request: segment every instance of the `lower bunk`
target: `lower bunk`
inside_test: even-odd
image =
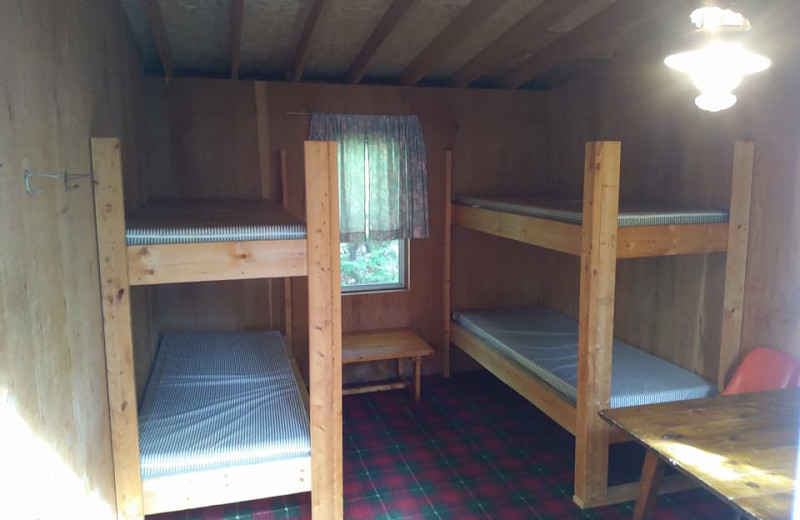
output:
[[[140,452],[144,514],[151,514],[217,505],[310,491],[310,434],[307,392],[293,357],[278,331],[263,332],[167,334],[163,336],[142,400],[139,417]]]
[[[578,382],[578,322],[552,310],[539,307],[516,308],[454,312],[451,324],[451,342],[512,388],[572,434],[578,436],[577,386]],[[691,372],[618,340],[613,341],[610,403],[603,406],[613,408],[708,397],[716,394],[716,385]],[[608,488],[605,497],[593,497],[594,503],[581,503],[581,507],[591,507],[629,500],[635,498],[638,482]],[[673,479],[660,489],[665,493],[689,487],[686,479]],[[618,431],[608,429],[608,443],[629,442],[629,438]]]

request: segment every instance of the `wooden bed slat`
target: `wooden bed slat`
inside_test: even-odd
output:
[[[123,194],[121,152],[120,140],[116,138],[92,138],[91,145],[97,234],[101,289],[112,447],[118,520],[142,519],[143,512],[136,394],[131,321],[130,294],[125,237],[125,211]]]
[[[535,217],[473,207],[452,203],[453,223],[477,231],[577,256],[580,256],[580,241],[581,229],[580,225]],[[726,252],[728,244],[728,223],[698,224],[624,227],[618,229],[617,240],[616,257],[622,259],[709,253],[714,252]]]
[[[580,240],[581,226],[552,220],[514,214],[456,204],[452,204],[453,223],[474,230],[577,256],[580,255]]]
[[[306,253],[306,240],[276,240],[229,242],[149,245],[145,246],[127,246],[127,257],[130,281],[131,285],[153,285],[160,284],[298,276],[305,276],[307,272]]]
[[[310,491],[310,459],[306,457],[203,471],[146,479],[143,482],[144,513],[148,515],[245,501]]]

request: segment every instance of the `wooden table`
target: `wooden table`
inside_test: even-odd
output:
[[[420,400],[421,370],[421,364],[422,358],[433,353],[433,349],[421,338],[410,329],[400,329],[344,334],[342,344],[342,364],[347,364],[388,360],[397,360],[397,380],[393,381],[359,385],[346,387],[343,391],[344,395],[403,388],[412,388],[415,401]],[[413,363],[413,381],[406,381],[402,376],[402,362],[406,359],[410,359]]]
[[[633,518],[638,519],[648,518],[654,504],[665,461],[696,480],[717,496],[731,504],[736,511],[764,520],[786,520],[791,518],[795,492],[800,414],[800,389],[790,389],[609,410],[600,413],[603,418],[628,434],[648,449],[642,473],[639,492]]]

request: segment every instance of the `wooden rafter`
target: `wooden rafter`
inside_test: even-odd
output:
[[[442,31],[411,63],[404,71],[401,76],[401,82],[406,85],[413,85],[420,81],[437,63],[444,55],[459,39],[485,20],[505,4],[509,0],[473,0],[452,22],[449,26]]]
[[[450,81],[454,85],[458,87],[465,87],[480,77],[488,71],[513,49],[522,45],[524,41],[534,35],[550,28],[553,24],[567,15],[581,4],[584,0],[547,0],[543,3],[538,5],[523,18],[454,73]]]
[[[153,39],[158,52],[165,75],[168,78],[175,77],[175,72],[171,49],[158,0],[142,0],[142,5],[149,22]]]
[[[296,53],[292,75],[292,81],[297,82],[301,79],[309,56],[310,44],[322,13],[323,8],[325,4],[325,0],[314,0],[311,6],[302,35],[299,41]]]
[[[347,74],[347,83],[356,84],[360,82],[367,70],[375,54],[385,40],[410,7],[417,0],[393,0],[376,26],[372,33],[366,41],[358,55],[352,64]]]
[[[667,9],[674,7],[672,3],[659,0],[618,0],[573,30],[565,34],[530,57],[500,81],[504,88],[515,89],[532,80],[542,73],[558,65],[575,56],[592,44],[604,39],[609,32],[637,18],[655,19]]]
[[[231,79],[237,80],[239,75],[241,52],[242,29],[244,0],[233,0],[231,6]]]

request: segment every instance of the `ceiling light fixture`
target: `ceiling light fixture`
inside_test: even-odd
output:
[[[700,93],[695,102],[700,109],[712,112],[717,112],[728,109],[736,103],[737,99],[733,92],[741,83],[744,76],[764,71],[772,65],[768,58],[745,50],[741,44],[741,37],[751,29],[750,21],[740,13],[714,5],[707,5],[692,12],[691,20],[697,29],[696,33],[704,40],[703,46],[697,50],[674,54],[665,58],[665,63],[668,67],[689,74]]]

